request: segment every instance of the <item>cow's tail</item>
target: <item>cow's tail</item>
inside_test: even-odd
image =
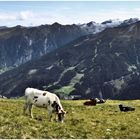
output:
[[[27,103],[28,92],[28,88],[26,88],[24,94],[24,98]]]

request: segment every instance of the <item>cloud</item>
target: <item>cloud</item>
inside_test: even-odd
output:
[[[0,21],[5,20],[16,20],[16,17],[14,15],[7,13],[0,13]]]
[[[19,14],[19,15],[18,19],[21,20],[28,20],[32,18],[34,18],[34,16],[33,12],[29,11],[21,11]]]
[[[102,22],[106,20],[112,19],[116,19],[123,20],[131,18],[140,18],[140,12],[137,11],[140,10],[140,9],[134,10],[136,9],[132,9],[131,11],[123,9],[114,10],[116,9],[112,10],[103,10],[92,12],[87,12],[79,13],[78,15],[78,13],[73,17],[73,21],[77,21],[75,22],[79,21],[79,23],[94,21],[97,22]]]
[[[27,26],[37,26],[43,24],[51,24],[55,22],[58,22],[62,24],[71,24],[76,23],[74,24],[81,23],[86,23],[92,21],[98,22],[102,22],[106,20],[113,19],[117,19],[124,20],[130,18],[140,18],[140,8],[135,9],[131,9],[131,11],[126,9],[117,9],[109,10],[111,9],[106,10],[90,11],[76,11],[76,13],[68,8],[64,8],[64,12],[63,10],[57,11],[46,11],[48,12],[42,11],[34,11],[30,10],[10,12],[0,12],[0,26],[14,26],[18,25]]]
[[[25,10],[27,11],[11,12],[0,12],[0,26],[14,26],[19,25],[28,26],[32,25],[33,26],[37,26],[43,24],[51,24],[55,22],[60,22],[61,24],[61,22],[65,24],[66,22],[70,22],[70,21],[66,19],[67,18],[62,15],[55,12],[46,12],[48,13],[42,12],[37,12],[39,13],[31,11],[27,10],[29,11]]]

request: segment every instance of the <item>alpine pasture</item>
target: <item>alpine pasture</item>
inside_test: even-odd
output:
[[[120,139],[124,139],[122,138],[129,139],[127,138],[140,139],[140,100],[121,101],[117,100],[114,101],[110,100],[103,104],[98,104],[95,106],[85,106],[82,104],[86,101],[82,100],[61,100],[63,107],[67,112],[64,123],[54,122],[56,121],[48,122],[48,113],[46,109],[34,107],[33,109],[34,119],[31,118],[27,115],[23,115],[23,110],[24,100],[14,99],[0,99],[0,138],[11,139],[21,139],[32,138],[43,139],[41,138],[48,139],[68,139],[66,138],[73,139],[95,139],[93,138],[100,139],[115,138]],[[118,105],[123,104],[135,107],[135,111],[129,112],[120,112]]]

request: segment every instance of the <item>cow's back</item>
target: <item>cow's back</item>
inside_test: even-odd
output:
[[[44,91],[32,88],[26,88],[25,91],[25,96],[31,95],[35,95],[34,96],[43,94]]]
[[[31,88],[26,88],[25,91],[25,97],[28,103],[29,102],[33,103],[33,100],[35,96],[39,96],[43,94],[45,92],[37,89]]]

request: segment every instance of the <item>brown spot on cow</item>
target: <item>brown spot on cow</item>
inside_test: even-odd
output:
[[[46,96],[47,93],[45,92],[44,91],[43,96]]]
[[[34,96],[33,100],[37,99],[38,97],[39,96]]]

